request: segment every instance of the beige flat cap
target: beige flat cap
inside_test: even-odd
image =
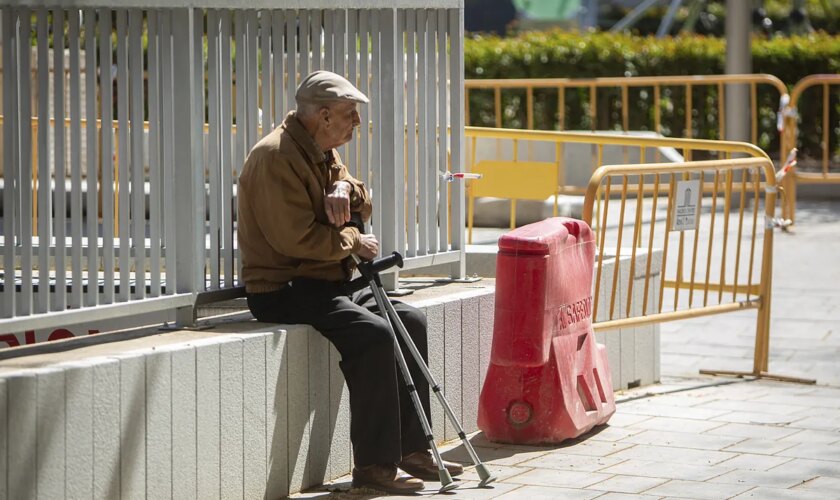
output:
[[[369,103],[369,99],[345,78],[335,73],[328,71],[320,70],[312,73],[305,77],[297,89],[295,97],[297,102],[324,102],[338,100],[346,100],[363,103]]]

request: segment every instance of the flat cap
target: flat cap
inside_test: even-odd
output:
[[[368,103],[369,99],[345,78],[335,73],[328,71],[320,70],[312,73],[305,77],[297,89],[295,96],[297,102],[325,102],[337,100],[346,100],[363,103]]]

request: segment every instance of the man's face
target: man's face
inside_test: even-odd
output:
[[[324,128],[326,143],[330,149],[336,148],[349,142],[353,136],[353,129],[360,125],[360,118],[357,108],[357,103],[352,101],[338,101],[331,104],[321,111],[321,117]]]

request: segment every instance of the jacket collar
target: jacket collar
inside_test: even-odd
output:
[[[323,152],[296,116],[296,111],[290,111],[283,122],[284,129],[289,133],[291,137],[304,153],[309,161],[314,164],[325,164],[329,166],[334,160],[330,161],[334,156],[333,151]]]

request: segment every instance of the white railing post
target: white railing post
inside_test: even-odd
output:
[[[204,180],[202,154],[203,114],[201,90],[203,83],[203,66],[201,62],[201,42],[202,20],[194,8],[175,9],[172,15],[173,63],[174,97],[173,101],[174,141],[174,203],[175,213],[171,215],[177,228],[176,237],[176,257],[177,263],[176,292],[196,294],[204,289],[204,240],[203,233],[204,209],[203,204]],[[177,309],[177,321],[179,325],[191,325],[195,319],[195,307],[190,306]]]
[[[450,52],[450,80],[449,84],[450,106],[450,123],[451,131],[449,135],[450,140],[451,168],[452,172],[465,172],[465,147],[464,137],[465,107],[463,38],[464,34],[464,10],[462,5],[459,9],[450,9],[449,26]],[[452,251],[460,251],[461,257],[450,266],[453,277],[460,279],[466,278],[465,225],[465,186],[463,182],[454,182],[451,189],[451,233],[450,242]]]

